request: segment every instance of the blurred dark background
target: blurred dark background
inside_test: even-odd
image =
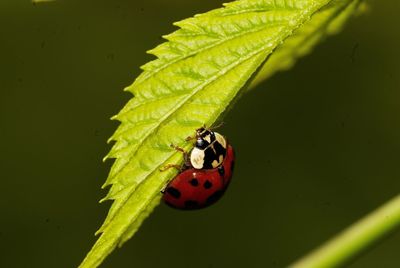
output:
[[[160,205],[133,239],[107,259],[102,267],[165,267],[184,268],[283,267],[301,256],[381,204],[400,192],[399,167],[400,143],[400,59],[399,1],[385,1],[385,6],[377,1],[372,3],[369,13],[351,20],[343,32],[326,40],[309,56],[300,60],[292,70],[278,74],[243,97],[225,119],[226,124],[221,130],[235,146],[238,159],[233,183],[224,198],[214,206],[198,212],[182,212]],[[108,119],[118,112],[131,96],[121,91],[140,73],[139,66],[153,58],[144,52],[161,42],[160,36],[174,30],[172,22],[221,6],[221,0],[169,0],[60,1],[33,5],[27,0],[1,0],[0,5],[0,83],[0,166],[1,170],[0,219],[0,267],[77,267],[95,241],[94,233],[104,220],[110,204],[97,204],[107,191],[100,190],[111,164],[100,161],[110,148],[105,142],[118,125]],[[400,267],[400,233],[396,233],[353,262],[349,267]]]

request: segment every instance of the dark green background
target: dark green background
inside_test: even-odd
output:
[[[177,268],[282,267],[301,256],[359,218],[400,192],[399,167],[400,137],[400,60],[399,1],[375,1],[368,14],[351,20],[343,32],[325,41],[309,56],[300,60],[291,71],[278,74],[242,98],[227,116],[221,132],[227,135],[236,148],[238,161],[233,183],[225,196],[218,204],[205,210],[194,212],[175,211],[163,205],[159,206],[134,238],[108,258],[102,267],[172,267]],[[96,240],[93,234],[103,221],[110,204],[97,203],[107,192],[99,188],[106,178],[111,162],[104,164],[100,161],[110,148],[105,142],[118,125],[108,119],[117,112],[131,96],[121,91],[139,74],[139,66],[153,58],[144,52],[161,42],[160,36],[174,30],[172,22],[221,6],[221,0],[163,0],[63,1],[33,5],[27,0],[0,0],[0,141],[1,194],[0,199],[0,267],[76,267]],[[400,267],[400,234],[397,233],[352,263],[349,267]]]

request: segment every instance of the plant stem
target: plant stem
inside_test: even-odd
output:
[[[400,226],[400,194],[379,208],[374,211],[348,228],[326,243],[298,261],[290,265],[289,267],[296,268],[313,268],[336,267],[344,263],[375,243],[384,236],[395,229]]]

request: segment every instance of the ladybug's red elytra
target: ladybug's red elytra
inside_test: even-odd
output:
[[[165,189],[163,199],[166,204],[174,208],[188,210],[200,209],[211,205],[220,199],[229,185],[233,172],[235,157],[233,147],[227,143],[226,139],[220,134],[203,128],[196,130],[196,145],[190,153],[188,166],[172,180],[168,184]]]

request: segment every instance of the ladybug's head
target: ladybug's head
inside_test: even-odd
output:
[[[203,127],[202,127],[196,130],[196,142],[195,147],[199,148],[200,149],[204,149],[214,142],[216,138],[215,137],[215,133]]]

